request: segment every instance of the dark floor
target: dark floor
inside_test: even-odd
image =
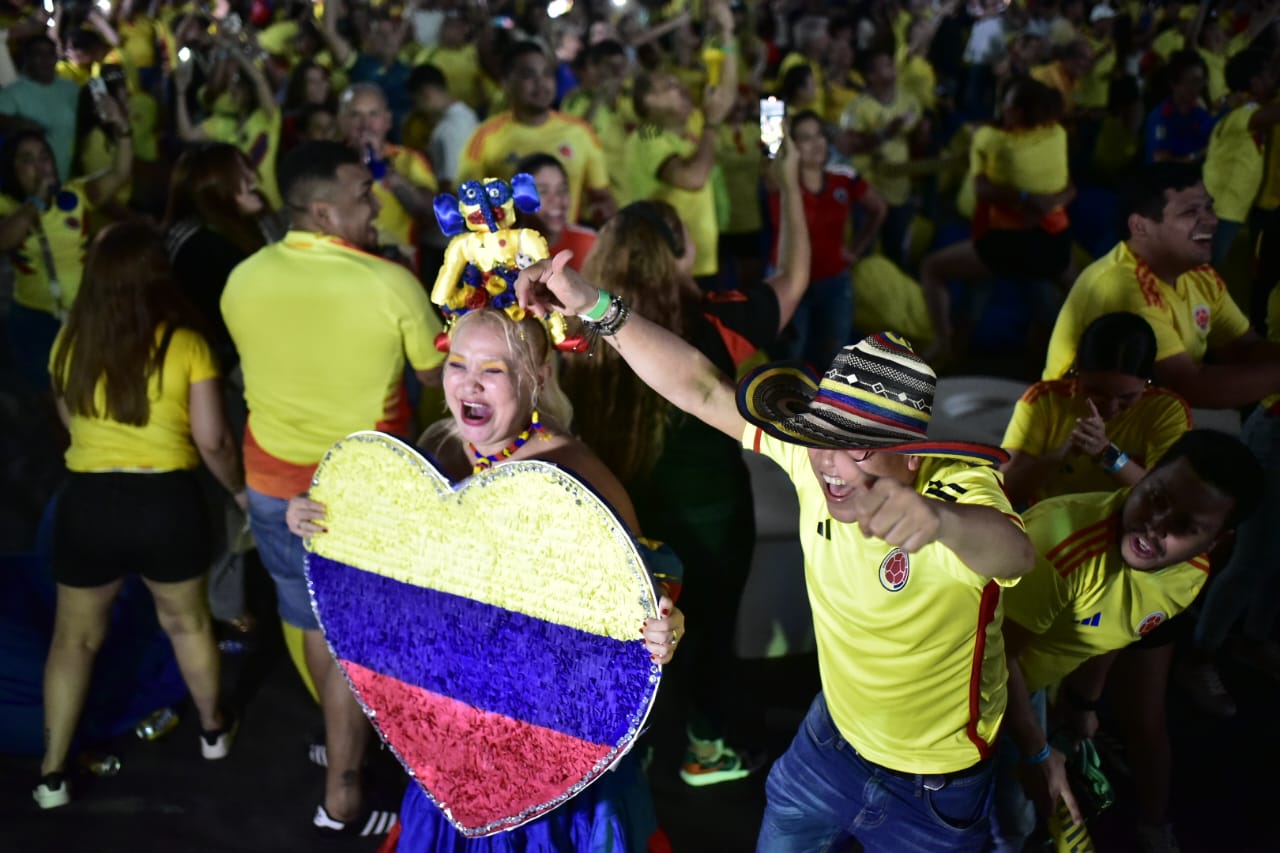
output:
[[[373,851],[377,843],[320,840],[310,829],[310,816],[322,788],[322,771],[307,760],[308,737],[320,730],[320,716],[287,659],[277,630],[265,628],[255,650],[226,658],[225,678],[238,700],[243,722],[232,756],[221,762],[203,762],[198,753],[196,723],[190,708],[179,708],[183,721],[168,737],[148,743],[128,734],[100,747],[119,758],[124,767],[116,777],[76,776],[72,805],[41,813],[29,799],[39,763],[33,759],[0,756],[0,850],[33,853],[180,851],[187,853],[251,853],[287,850]],[[1241,704],[1239,715],[1229,722],[1207,718],[1190,707],[1175,689],[1170,698],[1175,757],[1173,812],[1184,852],[1273,851],[1280,849],[1270,810],[1274,787],[1272,768],[1280,765],[1280,741],[1274,724],[1280,707],[1280,686],[1228,661],[1223,674]],[[659,816],[677,851],[728,853],[752,850],[763,804],[763,772],[741,782],[698,789],[686,787],[674,774],[674,756],[679,750],[679,728],[655,726],[657,754],[651,773]],[[817,686],[816,660],[809,655],[743,664],[742,685],[760,699],[757,714],[742,731],[773,755],[785,748]],[[1132,795],[1125,777],[1115,776],[1120,801],[1094,828],[1095,841],[1103,852],[1136,850],[1132,829]],[[371,775],[381,798],[393,804],[402,790],[398,767],[382,753],[374,759]]]

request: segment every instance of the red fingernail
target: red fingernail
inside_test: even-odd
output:
[[[670,611],[669,609],[664,609],[662,610],[661,611],[661,615],[665,617],[669,615]]]

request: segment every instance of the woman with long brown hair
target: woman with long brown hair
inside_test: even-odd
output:
[[[245,155],[234,146],[224,143],[209,143],[187,149],[177,161],[171,178],[169,200],[164,221],[165,240],[176,278],[208,329],[224,370],[228,371],[238,362],[231,339],[222,320],[219,304],[223,288],[232,269],[254,252],[283,235],[283,229],[258,186],[257,175]]]
[[[750,481],[738,444],[695,419],[684,416],[652,391],[626,366],[615,350],[596,339],[588,357],[567,357],[563,386],[575,404],[575,430],[626,486],[645,534],[669,544],[683,561],[688,575],[681,601],[693,624],[687,665],[672,672],[676,689],[691,706],[688,749],[680,773],[687,784],[699,786],[746,777],[756,766],[724,743],[723,727],[738,605],[750,566],[755,536]],[[584,276],[625,299],[639,315],[653,318],[689,341],[729,376],[774,339],[791,318],[808,284],[810,250],[799,186],[797,158],[790,140],[785,140],[774,163],[783,200],[778,273],[743,290],[704,295],[693,279],[695,247],[674,209],[663,202],[636,202],[621,210],[601,231],[583,269]]]
[[[60,414],[71,435],[66,461],[69,473],[58,498],[54,524],[53,571],[57,586],[54,632],[44,677],[46,750],[34,799],[44,809],[70,801],[64,767],[90,683],[94,659],[106,633],[113,604],[127,575],[139,572],[155,601],[159,623],[168,635],[200,718],[202,755],[209,760],[226,756],[232,739],[233,719],[220,707],[218,654],[204,591],[209,534],[200,487],[193,474],[202,461],[242,506],[247,500],[238,454],[223,415],[216,360],[174,283],[160,234],[149,224],[135,221],[108,226],[89,248],[79,294],[54,345],[50,367]]]

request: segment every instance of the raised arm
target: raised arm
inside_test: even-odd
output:
[[[798,172],[798,156],[784,129],[784,136],[773,165],[780,195],[781,220],[778,245],[779,270],[765,282],[776,291],[779,307],[779,333],[787,326],[808,287],[810,274],[812,249],[803,207],[803,201]]]
[[[279,109],[270,84],[265,74],[245,51],[237,44],[228,40],[225,43],[230,55],[242,73],[246,75],[252,82],[258,107],[268,118],[273,118]]]
[[[192,80],[193,66],[189,63],[180,63],[175,67],[173,76],[176,92],[176,96],[174,100],[176,129],[180,138],[185,142],[196,142],[207,141],[209,137],[205,130],[197,125],[193,124],[190,118],[187,94]]]
[[[131,182],[134,153],[132,134],[125,107],[113,96],[109,95],[97,102],[103,113],[104,122],[114,131],[113,136],[116,144],[111,167],[86,182],[85,189],[90,205],[98,208]]]
[[[734,388],[728,379],[701,353],[678,336],[638,315],[632,313],[616,334],[605,337],[643,382],[678,408],[737,440],[741,439],[747,424],[737,410]],[[568,314],[585,314],[597,304],[601,291],[566,265],[573,254],[565,250],[552,259],[535,264],[521,272],[515,284],[521,306],[544,314],[556,309]]]
[[[344,10],[341,0],[326,0],[322,24],[319,30],[321,36],[326,43],[335,61],[336,67],[345,68],[354,60],[356,52],[352,45],[338,32],[338,25]]]

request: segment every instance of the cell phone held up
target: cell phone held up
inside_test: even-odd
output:
[[[785,115],[785,103],[776,97],[767,97],[759,100],[761,141],[765,146],[770,159],[775,157],[782,141],[783,135],[783,123]]]
[[[88,81],[87,85],[94,103],[95,110],[99,118],[105,122],[109,119],[105,106],[105,101],[111,97],[107,83],[102,77],[91,77]]]

